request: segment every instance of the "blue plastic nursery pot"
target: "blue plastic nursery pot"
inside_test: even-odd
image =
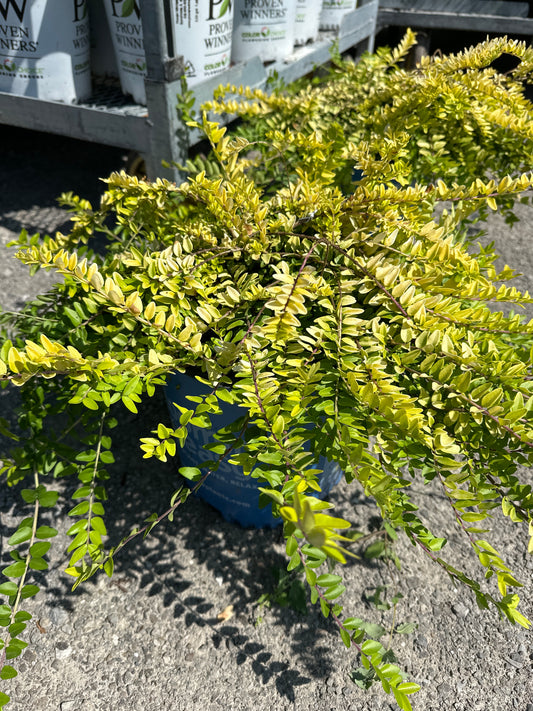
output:
[[[211,474],[200,488],[197,495],[219,511],[226,520],[236,522],[245,527],[273,527],[281,524],[281,518],[272,516],[271,504],[260,510],[259,505],[259,486],[266,486],[250,476],[244,475],[239,467],[223,461],[217,470]],[[219,403],[224,411],[219,415],[210,415],[212,426],[211,430],[191,426],[186,441],[178,454],[181,466],[198,466],[198,463],[215,456],[202,446],[212,441],[212,434],[222,428],[230,425],[246,413],[244,408],[224,403]],[[173,426],[179,427],[180,412],[174,404],[192,409],[195,405],[187,396],[200,396],[208,393],[210,389],[192,377],[178,373],[168,377],[165,389],[165,393]],[[320,498],[324,498],[329,492],[342,479],[342,472],[339,466],[321,457],[318,465],[324,472],[318,477],[321,488]]]

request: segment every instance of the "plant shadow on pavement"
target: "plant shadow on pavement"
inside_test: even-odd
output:
[[[174,513],[174,521],[160,523],[144,541],[134,540],[116,559],[116,575],[138,575],[140,587],[150,596],[159,596],[165,607],[170,608],[178,626],[209,628],[210,642],[215,649],[226,647],[238,666],[247,663],[263,683],[273,682],[281,696],[294,700],[296,688],[315,679],[329,676],[333,670],[327,647],[320,643],[321,636],[331,629],[330,623],[319,615],[309,616],[310,631],[306,632],[308,620],[291,609],[274,607],[270,612],[270,624],[284,627],[283,635],[291,640],[291,655],[297,664],[277,659],[276,649],[254,640],[253,609],[261,595],[273,587],[272,569],[287,566],[282,551],[281,529],[245,529],[227,522],[211,507],[192,497]],[[120,515],[109,510],[109,534],[118,538],[152,512],[166,511],[170,497],[177,486],[177,462],[160,463],[154,460],[140,460],[141,452],[136,448],[137,464],[129,464],[126,477],[118,476],[109,488],[109,499],[127,501],[126,519],[115,532],[114,525]],[[156,396],[147,403],[151,418],[144,412],[142,431],[132,438],[133,421],[126,429],[131,457],[131,442],[144,435],[160,421],[166,422],[168,417],[163,399]],[[233,605],[234,616],[225,623],[216,617],[222,610],[221,598]],[[118,454],[117,463],[121,469],[125,463]],[[302,621],[301,629],[292,629]]]
[[[184,505],[176,510],[173,522],[163,521],[143,540],[141,536],[133,540],[116,556],[114,577],[107,584],[121,589],[136,581],[144,596],[160,598],[164,607],[171,608],[177,626],[209,628],[210,643],[214,649],[226,647],[238,666],[247,663],[264,684],[273,682],[280,696],[294,702],[297,687],[329,676],[336,670],[327,639],[339,643],[332,621],[324,619],[311,605],[306,616],[287,607],[271,606],[263,626],[283,629],[283,637],[290,642],[291,652],[280,660],[277,648],[254,639],[255,608],[262,594],[271,591],[274,583],[272,570],[286,568],[281,529],[245,529],[227,522],[211,507],[191,497]],[[110,545],[116,545],[132,528],[142,525],[145,518],[155,512],[159,514],[167,509],[172,492],[179,486],[176,461],[143,460],[138,439],[169,419],[162,392],[156,392],[155,397],[144,400],[141,413],[137,416],[118,405],[114,414],[120,424],[111,432],[114,442],[115,463],[109,467],[111,478],[107,483],[106,522]],[[76,598],[90,594],[99,581],[97,576],[71,592],[71,578],[62,574],[44,576],[41,572],[31,580],[42,588],[35,604],[73,612]],[[65,532],[73,521],[67,514],[73,505],[70,496],[80,484],[76,479],[57,480],[62,506],[54,511],[53,525],[59,529],[62,540],[57,542],[50,563],[58,572],[66,567],[67,559],[64,550],[68,544]],[[20,505],[20,489],[29,486],[27,481],[11,489],[4,487],[0,494],[0,513],[5,527],[0,543],[0,557],[9,562],[9,514],[15,504]],[[5,390],[0,392],[4,418],[10,420],[8,410],[14,408],[18,400],[16,392]],[[234,615],[226,623],[218,619],[222,597],[233,605]],[[9,450],[10,442],[0,437],[0,458]]]
[[[165,608],[170,608],[177,625],[207,629],[213,649],[226,648],[237,666],[248,664],[263,684],[274,683],[280,696],[294,702],[298,687],[330,676],[336,669],[332,645],[341,644],[333,622],[308,603],[308,615],[273,604],[261,625],[273,628],[272,644],[258,641],[254,626],[259,598],[274,587],[273,571],[287,568],[281,529],[245,529],[225,521],[214,509],[194,497],[176,510],[173,521],[164,520],[143,540],[141,536],[133,540],[116,556],[114,577],[107,584],[121,590],[134,581],[146,597],[159,599]],[[143,459],[139,444],[140,437],[149,435],[159,422],[170,423],[162,391],[157,391],[153,398],[145,398],[140,415],[134,415],[119,405],[114,414],[120,424],[111,433],[114,443],[115,463],[109,467],[111,478],[107,484],[106,521],[110,545],[115,545],[134,527],[141,526],[145,518],[156,511],[159,515],[168,508],[170,497],[179,484],[176,461],[161,462]],[[99,581],[96,576],[72,593],[68,576],[56,575],[52,579],[41,574],[35,581],[46,596],[46,605],[73,612],[75,598],[89,594]],[[363,527],[372,529],[373,508],[362,492],[350,488],[349,492],[333,492],[332,501],[347,510],[349,518],[360,517]],[[63,505],[54,523],[64,535],[73,520],[67,516],[72,506],[70,496],[79,485],[77,480],[58,480]],[[360,558],[347,563],[358,579],[366,579],[369,572],[382,566],[381,562]],[[3,489],[0,499],[2,512],[8,512],[21,494]],[[0,400],[4,405],[3,414],[17,403],[16,391],[0,391]],[[61,556],[52,561],[60,569],[66,567],[65,536],[57,547]],[[233,605],[233,616],[225,622],[217,619],[222,607],[229,602]],[[275,641],[281,632],[290,648],[290,654],[281,655]],[[352,602],[363,607],[365,590],[360,587],[361,598]],[[6,533],[1,557],[9,557]],[[6,451],[7,442],[0,441],[0,454]]]
[[[62,574],[34,577],[42,592],[35,604],[72,612],[80,607],[80,597],[91,595],[102,577],[109,589],[126,592],[131,583],[146,598],[157,598],[163,607],[170,609],[177,626],[202,631],[213,652],[223,649],[236,667],[247,665],[263,684],[273,684],[279,696],[293,702],[299,687],[321,680],[325,681],[337,670],[335,650],[341,643],[331,619],[324,619],[317,609],[308,604],[308,614],[304,615],[290,608],[271,604],[258,635],[256,628],[259,599],[276,585],[271,571],[287,568],[281,529],[245,529],[225,521],[218,512],[196,498],[191,498],[175,512],[173,522],[166,520],[157,525],[146,539],[136,537],[116,556],[114,577],[109,581],[103,573],[71,592],[71,578]],[[148,515],[167,511],[172,492],[179,486],[176,461],[160,462],[154,459],[144,460],[139,445],[139,437],[149,435],[159,422],[170,423],[162,390],[150,398],[145,398],[139,416],[118,405],[113,413],[119,424],[111,433],[114,443],[115,463],[109,467],[111,478],[107,483],[106,521],[110,545],[116,545],[133,527],[140,526]],[[332,492],[331,500],[341,515],[345,515],[361,530],[372,530],[375,510],[360,490],[341,486]],[[69,543],[65,533],[73,521],[67,514],[73,505],[70,496],[80,484],[76,479],[57,480],[63,503],[53,522],[63,536],[50,563],[59,570],[66,568],[67,558],[63,551]],[[382,562],[362,558],[348,560],[346,567],[352,579],[366,582],[355,589],[360,597],[351,601],[353,607],[361,609],[368,605],[368,593],[377,574],[385,567]],[[15,502],[20,502],[20,491],[4,487],[0,492],[0,513],[7,518]],[[17,392],[13,389],[0,391],[3,416],[10,420],[8,410],[17,406]],[[7,519],[0,545],[1,558],[9,560]],[[226,604],[233,604],[233,616],[225,622],[217,617]],[[0,458],[10,444],[0,438]],[[278,648],[280,636],[286,645],[284,652]],[[352,650],[353,667],[357,666],[357,654]],[[25,481],[18,489],[28,485]],[[355,545],[354,552],[361,554]]]

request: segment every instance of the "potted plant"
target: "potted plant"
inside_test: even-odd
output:
[[[257,117],[233,136],[204,113],[188,120],[203,129],[213,151],[181,186],[160,179],[152,183],[113,173],[98,208],[71,194],[62,199],[72,212],[73,228],[68,235],[20,237],[18,258],[32,268],[55,269],[62,277],[54,289],[8,320],[12,335],[0,349],[2,383],[21,386],[23,437],[2,469],[8,485],[30,479],[21,496],[31,509],[10,538],[13,563],[3,570],[1,621],[6,630],[2,647],[3,679],[17,673],[9,663],[26,646],[21,637],[29,617],[20,601],[37,593],[30,570],[44,570],[53,529],[39,523],[40,510],[56,504],[58,494],[46,487],[53,476],[78,476],[67,570],[77,585],[101,569],[112,576],[115,557],[127,542],[169,516],[227,460],[260,483],[263,498],[282,519],[289,569],[301,566],[313,601],[335,622],[345,646],[355,646],[364,667],[405,710],[418,685],[406,679],[379,642],[368,637],[363,620],[343,610],[341,564],[354,554],[348,521],[328,513],[330,505],[317,497],[321,456],[338,465],[347,480],[374,500],[390,534],[402,531],[455,580],[469,588],[481,608],[493,607],[513,624],[530,625],[518,609],[517,579],[488,540],[491,511],[500,506],[510,521],[533,528],[531,487],[520,479],[516,468],[533,460],[532,323],[488,306],[529,303],[531,298],[505,283],[515,274],[509,267],[496,271],[494,251],[467,243],[467,226],[490,209],[507,209],[533,185],[532,176],[520,172],[530,164],[533,143],[531,109],[519,81],[531,74],[533,57],[523,44],[505,40],[490,41],[459,56],[430,60],[410,74],[399,65],[413,38],[409,36],[399,49],[367,56],[359,65],[341,62],[328,79],[269,96],[243,90],[250,100],[242,106],[230,100],[207,107]],[[112,459],[112,408],[121,404],[132,412],[176,371],[194,376],[207,390],[179,406],[179,420],[170,427],[166,418],[140,442],[146,458],[174,456],[193,428],[208,429],[226,405],[238,406],[244,413],[234,424],[211,433],[203,461],[179,470],[192,484],[177,488],[165,513],[152,516],[111,550],[105,548],[104,485]],[[492,587],[487,589],[442,556],[446,532],[431,532],[408,494],[413,479],[438,480]],[[346,105],[362,81],[367,89],[351,113],[320,112],[334,97]],[[515,55],[519,65],[504,77],[490,67],[503,53]],[[65,438],[42,427],[51,414],[63,417]],[[97,234],[109,240],[104,256],[92,250],[91,242]],[[456,122],[456,103],[469,118],[461,135]],[[81,425],[87,447],[69,441]],[[485,159],[473,160],[475,146]]]

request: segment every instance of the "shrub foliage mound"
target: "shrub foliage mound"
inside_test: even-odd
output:
[[[405,710],[418,684],[408,681],[362,620],[344,612],[342,574],[327,563],[344,563],[350,552],[349,522],[329,514],[330,504],[314,499],[319,455],[339,463],[347,479],[373,499],[389,531],[401,531],[451,577],[469,588],[482,608],[493,607],[513,623],[530,625],[518,609],[517,578],[490,542],[491,511],[500,506],[509,521],[533,530],[530,476],[518,468],[533,462],[533,324],[508,309],[533,300],[509,284],[513,269],[496,270],[494,251],[464,242],[468,223],[496,208],[507,210],[533,186],[533,176],[521,172],[532,165],[533,116],[520,82],[532,74],[533,53],[519,43],[496,39],[458,56],[428,59],[412,73],[400,66],[412,39],[410,34],[398,50],[365,57],[358,65],[338,61],[331,75],[317,83],[267,95],[244,91],[248,101],[219,100],[208,107],[252,117],[232,136],[204,113],[189,122],[203,129],[213,149],[202,170],[180,186],[161,180],[152,183],[113,173],[98,208],[71,194],[62,199],[72,212],[72,232],[48,237],[20,235],[17,257],[32,268],[54,269],[62,278],[51,291],[3,320],[11,334],[0,350],[0,373],[4,383],[22,388],[19,440],[2,468],[7,485],[28,481],[21,494],[29,510],[10,539],[13,561],[4,571],[0,620],[4,626],[3,663],[19,655],[28,615],[21,601],[37,592],[30,572],[47,568],[45,557],[55,530],[41,523],[41,509],[56,505],[57,494],[47,486],[54,477],[77,476],[67,570],[78,584],[100,569],[112,575],[114,555],[135,535],[146,533],[187,499],[191,488],[177,488],[165,513],[151,517],[113,549],[105,548],[105,480],[111,475],[113,410],[122,405],[135,413],[170,371],[191,371],[209,385],[209,393],[182,409],[178,429],[163,422],[140,442],[145,457],[173,457],[191,427],[210,427],[210,416],[229,403],[239,403],[248,413],[231,428],[214,434],[203,463],[181,471],[198,488],[225,457],[261,482],[264,497],[283,518],[289,569],[302,565],[313,602],[335,620],[346,647],[355,646],[365,667]],[[469,577],[445,556],[446,531],[431,531],[409,495],[413,480],[437,480],[480,562],[480,579]],[[518,68],[503,77],[489,66],[504,52],[518,57]],[[49,432],[43,424],[59,412],[68,420],[62,432]],[[95,235],[109,240],[104,257],[91,249]],[[3,664],[2,679],[17,673],[11,665]],[[83,433],[77,447],[70,440],[81,425]]]

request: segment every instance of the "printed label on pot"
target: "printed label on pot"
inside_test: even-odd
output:
[[[357,4],[357,0],[323,0],[322,5],[322,9],[320,17],[320,29],[327,30],[334,30],[339,29],[343,16],[355,9]]]
[[[233,26],[233,0],[174,0],[173,7],[173,24],[175,48],[175,54],[184,56],[185,66],[185,72],[189,85],[193,85],[206,78],[218,74],[226,69],[230,63]]]
[[[287,57],[292,51],[294,43],[294,29],[296,14],[296,0],[235,0],[234,23],[235,27],[233,39],[232,58],[236,61],[244,61],[258,55],[263,61],[270,61]]]
[[[311,40],[315,40],[318,36],[320,15],[322,4],[322,0],[297,0],[295,27],[295,38],[294,40],[296,45],[301,45]]]
[[[87,0],[6,0],[0,3],[0,90],[16,94],[51,100],[70,102],[82,99],[90,94],[90,45]]]
[[[198,496],[220,511],[227,520],[236,521],[245,526],[270,526],[278,524],[280,519],[274,519],[270,507],[259,509],[259,487],[263,485],[256,479],[243,473],[242,468],[232,464],[225,457],[215,471],[211,472],[198,491]],[[211,428],[188,427],[188,435],[179,452],[179,459],[182,466],[196,467],[210,457],[210,452],[203,447],[213,441],[213,436],[216,431],[230,425],[247,413],[244,407],[224,403],[221,408],[221,413],[210,415]],[[172,422],[175,428],[181,427],[180,417],[181,413],[175,405],[183,407],[191,407],[189,396],[208,395],[209,388],[192,377],[182,374],[173,374],[168,377],[165,393]],[[323,474],[319,476],[319,481],[323,497],[342,479],[342,472],[339,466],[328,461],[321,457],[318,462],[318,467],[323,469]]]
[[[137,103],[146,104],[146,97],[144,83],[146,72],[146,67],[143,32],[140,9],[140,0],[105,0],[105,4],[109,25],[117,62],[122,89],[126,94],[131,94]]]

